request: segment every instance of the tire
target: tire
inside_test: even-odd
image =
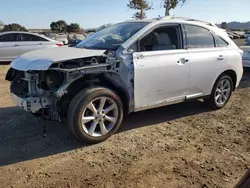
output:
[[[210,96],[209,98],[204,100],[204,101],[211,109],[216,110],[223,108],[226,105],[230,98],[233,90],[233,83],[232,79],[229,75],[223,74],[217,79],[217,80],[214,85]],[[225,84],[224,86],[226,86],[226,82],[228,87],[224,87],[227,89],[219,89],[220,86],[221,88],[221,83],[223,86],[223,80]],[[224,99],[223,100],[223,103],[220,103],[220,98]],[[227,90],[228,88],[228,92],[222,92]],[[220,94],[221,97],[217,98]],[[218,89],[220,90],[217,90]],[[225,97],[227,98],[224,98]]]
[[[123,118],[123,105],[121,100],[119,96],[113,91],[109,89],[102,87],[94,87],[92,88],[84,89],[75,96],[71,102],[68,109],[67,116],[67,122],[70,130],[79,140],[87,142],[92,144],[104,141],[115,133],[119,128]],[[101,102],[104,105],[101,109]]]

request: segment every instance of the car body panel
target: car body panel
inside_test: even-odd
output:
[[[189,69],[190,63],[185,61],[189,59],[187,50],[168,50],[164,51],[140,52],[133,54],[133,58],[135,69],[134,76],[135,90],[134,88],[135,102],[135,107],[136,111],[139,110],[146,109],[149,107],[163,105],[184,99],[185,99],[186,92],[189,78]]]
[[[250,46],[241,46],[241,48],[243,51],[244,52],[243,55],[242,60],[243,58],[243,67],[250,67]]]
[[[9,42],[0,42],[0,62],[3,61],[11,61],[22,54],[35,50],[44,48],[59,47],[55,44],[59,44],[59,42],[51,39],[45,36],[27,32],[2,32],[4,33],[0,33],[0,36],[2,36],[10,34],[16,34],[19,36],[18,37],[17,41]],[[23,41],[22,38],[22,34],[38,37],[43,39],[47,41]]]
[[[187,94],[189,95],[193,95],[197,93],[203,93],[201,94],[206,95],[210,94],[210,93],[215,81],[219,75],[223,72],[228,69],[227,61],[227,57],[228,55],[226,50],[221,50],[218,48],[206,48],[202,49],[190,49],[188,50],[190,58],[190,76]]]
[[[22,47],[18,46],[17,42],[0,42],[0,62],[3,61],[11,61],[21,53],[19,53],[21,49],[21,48]]]
[[[47,48],[30,52],[22,55],[14,60],[11,64],[11,67],[15,69],[23,71],[34,70],[47,70],[53,63],[57,63],[63,61],[74,59],[84,58],[85,57],[98,56],[102,55],[106,51],[104,50],[91,50],[76,48],[65,47],[62,47],[58,48]]]
[[[110,80],[119,80],[116,76],[120,76],[124,87],[129,96],[129,112],[138,111],[155,107],[182,102],[187,99],[194,98],[201,98],[210,94],[215,83],[219,76],[225,71],[232,70],[237,74],[236,87],[240,82],[243,72],[241,52],[237,46],[229,37],[226,31],[207,23],[196,21],[181,19],[172,19],[166,18],[141,21],[150,23],[136,33],[125,42],[113,53],[103,53],[107,50],[92,50],[76,48],[64,48],[44,49],[35,51],[22,55],[11,63],[11,67],[15,69],[24,71],[33,70],[48,70],[52,64],[61,63],[70,60],[95,56],[105,56],[107,62],[115,62],[116,64],[102,62],[102,69],[98,69],[99,67],[81,65],[82,67],[71,72],[71,70],[60,68],[52,69],[55,71],[61,71],[68,75],[64,77],[69,77],[71,73],[74,74],[72,78],[67,80],[60,88],[64,88],[60,96],[61,98],[66,92],[67,88],[72,82],[86,74],[103,75],[110,75]],[[214,47],[210,49],[188,49],[186,43],[185,34],[183,34],[183,42],[182,49],[178,50],[171,50],[140,52],[136,47],[138,42],[146,33],[159,26],[174,25],[177,24],[182,25],[186,24],[198,26],[202,27],[210,31],[214,35],[221,37],[229,44],[226,48]],[[115,83],[115,87],[119,89],[119,83]],[[135,46],[134,50],[129,50],[131,46]],[[185,33],[183,26],[181,31]],[[113,54],[109,56],[106,54]]]

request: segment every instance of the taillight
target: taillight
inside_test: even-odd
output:
[[[55,45],[59,46],[63,46],[63,44],[61,43],[59,43]]]

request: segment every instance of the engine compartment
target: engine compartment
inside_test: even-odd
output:
[[[97,75],[109,72],[113,72],[118,73],[120,70],[120,61],[115,58],[113,52],[108,52],[100,56],[95,56],[75,59],[54,63],[46,70],[34,70],[22,71],[11,68],[8,71],[5,79],[11,82],[11,88],[10,86],[11,93],[15,95],[15,99],[19,97],[27,103],[29,103],[29,107],[25,108],[34,113],[38,112],[42,112],[46,111],[50,119],[56,120],[60,120],[60,114],[62,110],[60,105],[62,102],[62,97],[68,93],[68,88],[72,83],[81,78],[85,78],[98,79]],[[76,91],[70,91],[71,93],[78,92]],[[85,83],[84,79],[80,81]]]

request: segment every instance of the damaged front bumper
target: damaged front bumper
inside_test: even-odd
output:
[[[11,93],[12,100],[13,100],[16,105],[20,107],[24,110],[28,112],[36,113],[49,106],[52,105],[52,99],[48,97],[30,97],[24,98],[20,97],[13,93]]]

